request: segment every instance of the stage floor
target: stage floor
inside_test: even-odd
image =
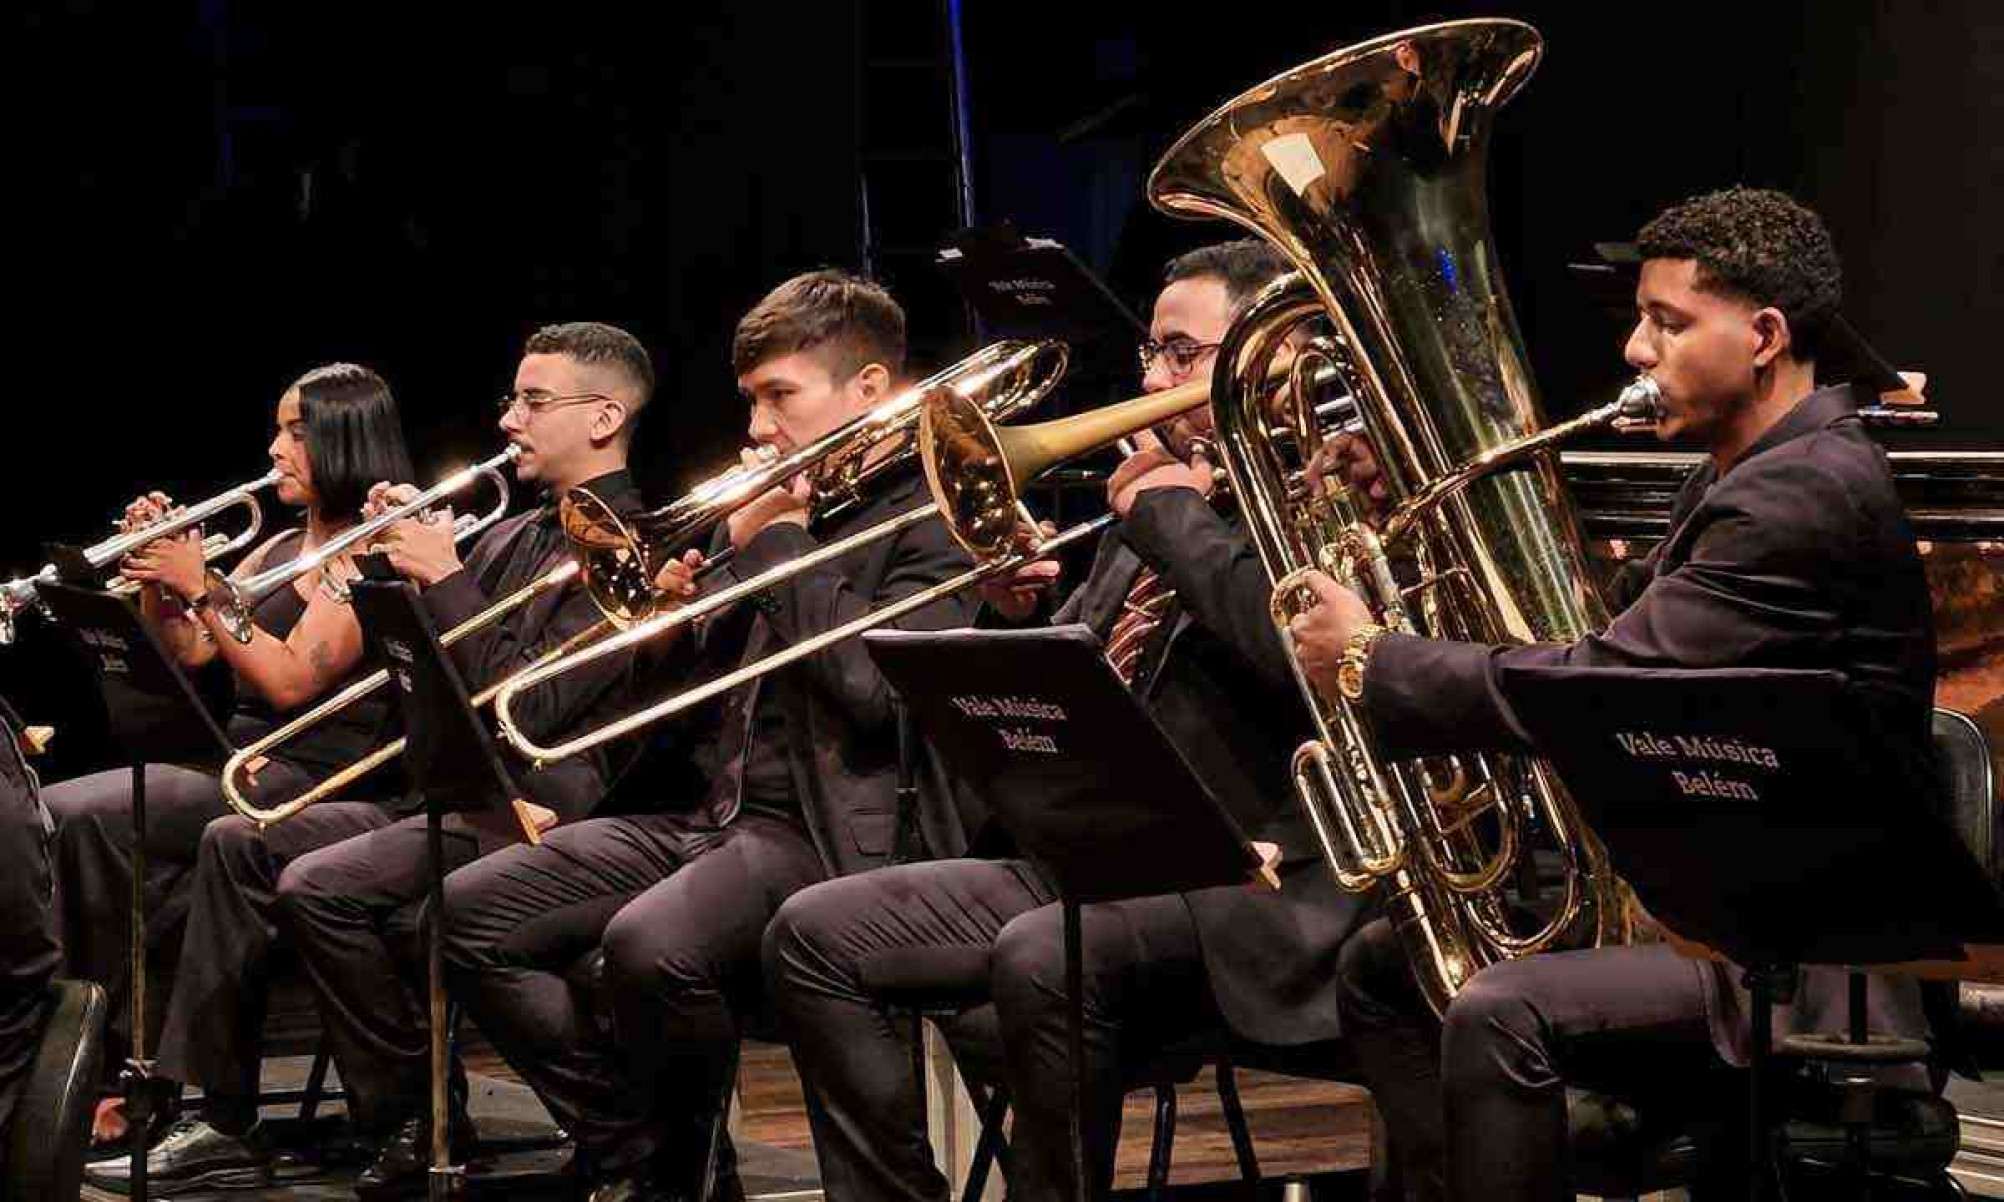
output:
[[[1359,1088],[1241,1071],[1240,1088],[1263,1174],[1271,1178],[1315,1177],[1314,1198],[1328,1202],[1363,1197],[1361,1170],[1369,1161],[1370,1118],[1368,1096]],[[535,1097],[494,1056],[476,1046],[468,1054],[472,1112],[488,1145],[467,1167],[467,1196],[531,1200],[569,1197],[561,1173],[569,1151],[547,1146],[555,1127]],[[751,1197],[777,1202],[804,1202],[821,1196],[798,1081],[784,1047],[752,1043],[743,1057],[737,1127],[741,1175]],[[338,1134],[341,1104],[329,1101],[313,1130],[282,1128],[293,1107],[267,1109],[284,1145],[298,1154],[282,1158],[278,1181],[268,1189],[182,1194],[182,1198],[244,1202],[313,1202],[354,1197],[348,1186],[358,1166],[344,1161]],[[1179,1089],[1177,1127],[1170,1180],[1181,1197],[1211,1196],[1202,1183],[1235,1183],[1238,1171],[1209,1072]],[[1122,1190],[1139,1188],[1145,1181],[1153,1113],[1152,1093],[1132,1094],[1126,1108],[1116,1184]],[[303,1081],[308,1062],[301,1056],[267,1061],[266,1088],[295,1088]],[[123,1196],[86,1185],[82,1198],[104,1202]],[[1245,1197],[1239,1189],[1221,1196]]]

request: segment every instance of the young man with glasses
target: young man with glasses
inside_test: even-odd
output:
[[[420,813],[280,864],[267,854],[247,856],[221,895],[238,924],[272,921],[274,902],[293,935],[315,992],[357,1129],[381,1142],[377,1156],[356,1183],[364,1193],[422,1184],[428,1157],[426,1017],[417,912],[428,878],[425,820]],[[654,374],[647,352],[631,335],[609,324],[574,322],[543,327],[527,340],[511,391],[499,401],[499,429],[519,451],[517,479],[541,489],[540,504],[489,529],[461,559],[446,512],[395,523],[375,547],[416,586],[438,630],[450,629],[555,568],[570,555],[557,508],[571,488],[588,488],[619,512],[640,508],[626,464],[636,420],[652,394]],[[497,681],[600,618],[582,585],[572,581],[453,644],[450,654],[471,688]],[[555,734],[616,712],[626,695],[631,661],[613,657],[525,696],[516,714],[541,735]],[[602,750],[516,776],[531,800],[559,823],[583,817],[601,800],[618,771],[611,751]],[[448,825],[443,848],[448,871],[505,845],[499,836]],[[413,485],[385,483],[371,491],[377,512],[417,495]],[[455,1098],[455,1137],[470,1135]]]
[[[1241,525],[1210,506],[1214,470],[1194,442],[1212,429],[1206,405],[1168,424],[1114,472],[1107,495],[1122,523],[1102,541],[1088,578],[1052,617],[1096,629],[1112,665],[1247,832],[1280,849],[1280,891],[1233,886],[1087,907],[1083,910],[1087,1152],[1099,1196],[1111,1180],[1125,1071],[1171,1042],[1220,1028],[1261,1043],[1293,1046],[1337,1037],[1334,959],[1363,907],[1335,888],[1291,799],[1286,764],[1307,723],[1267,608],[1269,582]],[[961,858],[899,866],[814,886],[783,905],[765,935],[765,972],[806,1089],[824,1190],[831,1202],[943,1202],[949,1191],[926,1143],[922,1086],[913,1070],[910,1016],[874,984],[891,975],[947,997],[994,1000],[1000,1019],[1013,1110],[1011,1198],[1069,1197],[1071,1083],[1059,914],[1051,884],[1027,860]],[[1170,263],[1141,355],[1147,391],[1163,391],[1206,373],[1234,315],[1285,266],[1264,243],[1244,241],[1202,248]],[[1057,564],[1044,560],[983,592],[991,607],[1012,621],[1031,619],[1056,576]]]

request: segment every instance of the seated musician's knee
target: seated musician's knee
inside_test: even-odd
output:
[[[824,975],[835,966],[829,953],[837,930],[847,919],[839,880],[797,893],[784,901],[764,931],[760,945],[763,975],[782,1004],[789,995],[783,984],[805,977]]]
[[[1503,1081],[1530,1088],[1546,1087],[1558,1081],[1547,1049],[1546,1025],[1533,999],[1526,961],[1509,961],[1490,966],[1471,979],[1456,996],[1443,1019],[1441,1058],[1444,1084],[1449,1091]]]
[[[674,992],[707,984],[708,974],[699,955],[663,930],[657,914],[651,917],[644,908],[630,906],[613,916],[601,938],[606,983],[615,991],[651,995]]]
[[[253,858],[264,855],[264,835],[255,822],[239,815],[227,815],[211,820],[204,828],[198,847],[198,864],[209,870],[221,869],[234,877],[240,875],[240,869]]]
[[[279,910],[295,920],[322,917],[344,908],[347,894],[342,885],[343,874],[337,873],[324,855],[317,852],[290,861],[280,872],[275,888]]]
[[[997,936],[991,959],[991,993],[1003,1015],[1019,1013],[1062,1002],[1065,996],[1064,963],[1060,908],[1052,904],[1020,915],[1005,924]]]

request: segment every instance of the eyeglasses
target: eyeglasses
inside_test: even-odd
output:
[[[613,399],[605,394],[592,392],[573,394],[552,394],[536,390],[522,390],[502,395],[496,402],[498,411],[503,418],[519,414],[532,418],[549,409],[595,401],[609,401]]]
[[[1188,374],[1202,357],[1218,349],[1221,343],[1197,343],[1187,339],[1179,338],[1160,343],[1150,340],[1141,342],[1137,348],[1139,363],[1144,375],[1150,370],[1157,357],[1165,358],[1171,371],[1178,375]]]

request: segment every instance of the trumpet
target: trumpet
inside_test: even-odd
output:
[[[730,514],[803,473],[811,473],[810,513],[816,522],[834,516],[858,501],[868,483],[909,459],[921,401],[941,387],[981,398],[981,406],[999,418],[1034,404],[1056,386],[1068,364],[1068,350],[1062,341],[995,342],[894,396],[811,443],[785,455],[768,454],[760,462],[728,470],[702,482],[674,502],[624,521],[587,489],[574,489],[564,502],[564,524],[595,602],[618,626],[630,626],[647,618],[657,606],[653,580],[662,562],[691,547]]]
[[[253,610],[267,595],[318,569],[357,546],[365,546],[375,536],[397,522],[426,510],[443,498],[457,494],[483,478],[491,482],[498,496],[494,505],[483,514],[461,514],[454,520],[453,537],[458,543],[477,535],[506,515],[510,495],[507,480],[500,470],[520,458],[521,449],[513,444],[484,462],[459,469],[407,502],[354,525],[306,553],[240,580],[219,577],[214,587],[224,595],[216,604],[217,612],[230,634],[240,643],[250,643],[254,631]]]
[[[92,573],[97,573],[154,540],[179,534],[235,507],[246,510],[246,527],[234,536],[218,533],[207,536],[202,544],[205,561],[212,561],[247,547],[262,530],[263,512],[255,494],[277,483],[281,475],[276,469],[256,479],[234,487],[194,505],[188,506],[140,529],[123,532],[81,549],[78,555]],[[63,574],[56,564],[47,564],[31,576],[18,577],[0,585],[0,646],[13,643],[19,614],[39,601],[39,586],[63,579]],[[110,592],[125,593],[137,591],[137,583],[115,576],[106,586]]]
[[[503,740],[539,767],[592,749],[679,714],[707,700],[866,631],[895,622],[909,614],[1099,533],[1116,519],[1108,513],[1044,539],[1026,533],[1021,486],[1050,469],[1209,402],[1209,381],[1199,380],[1071,417],[1019,427],[999,427],[981,402],[950,385],[934,386],[917,399],[917,445],[933,500],[674,610],[654,615],[571,654],[555,658],[511,676],[494,694],[496,726]],[[553,744],[539,743],[523,730],[513,714],[513,700],[524,691],[577,668],[691,624],[804,571],[921,524],[943,518],[956,541],[976,559],[969,570],[587,732]]]

